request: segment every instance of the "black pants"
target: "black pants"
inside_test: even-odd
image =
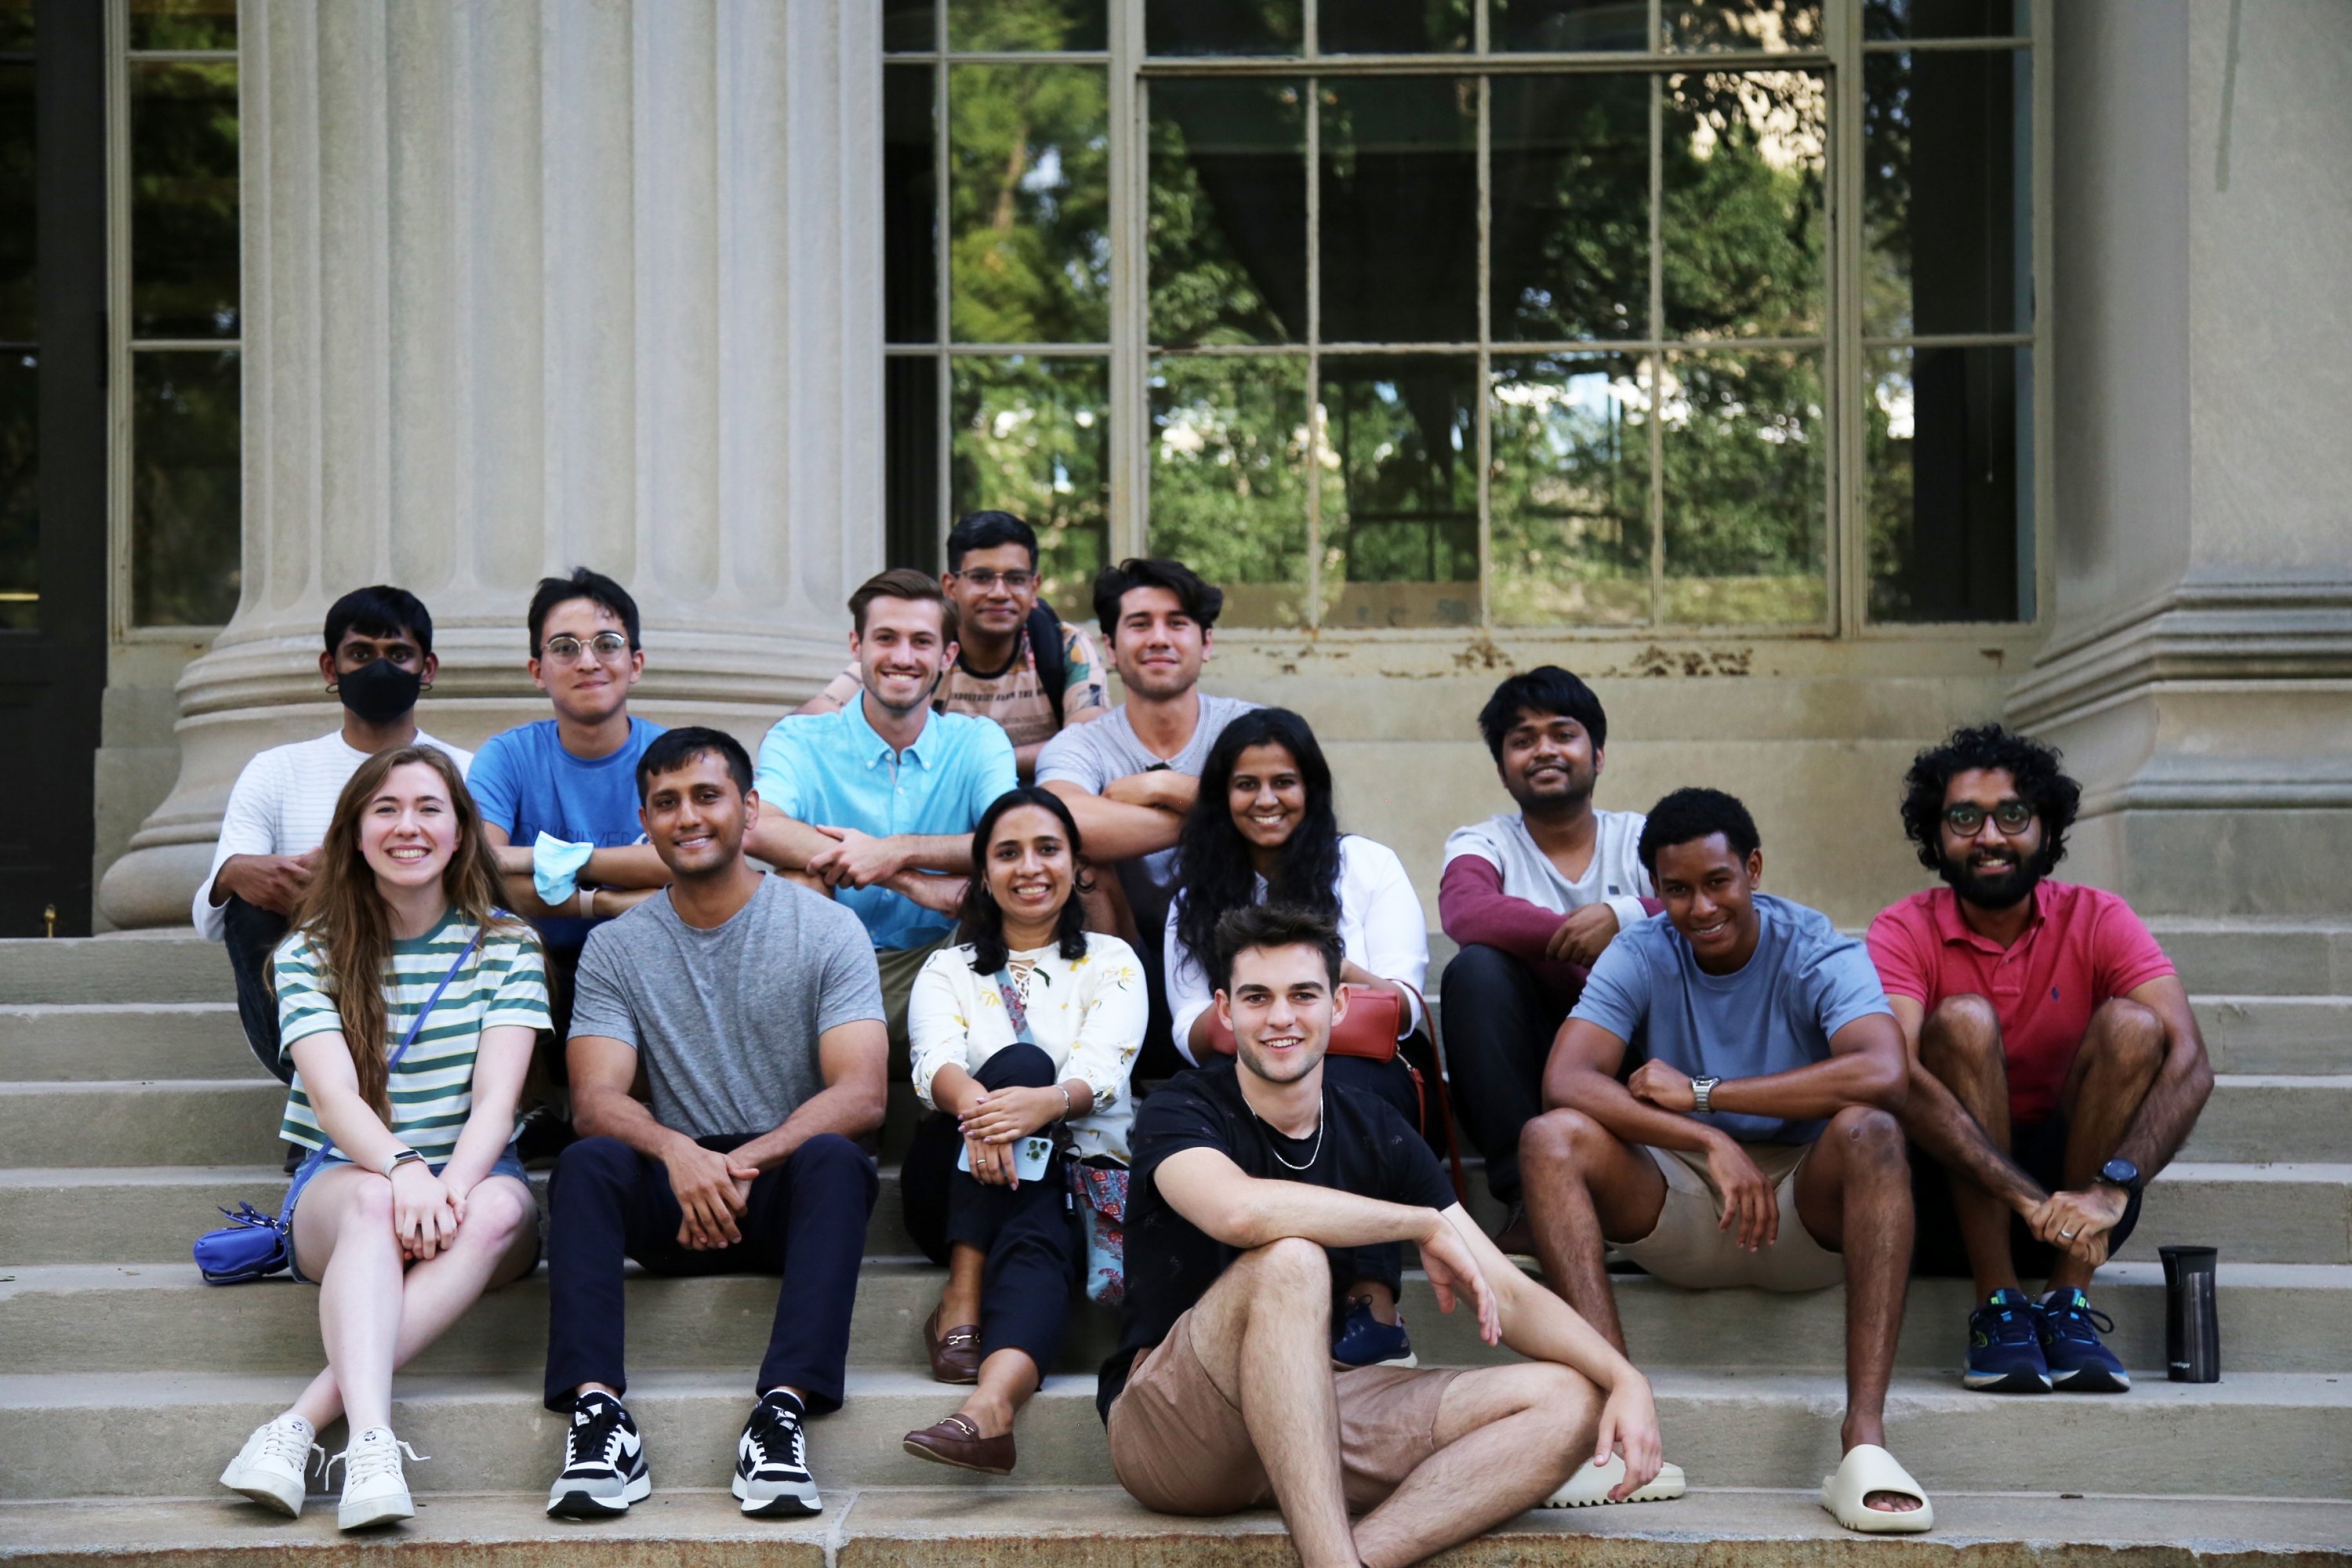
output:
[[[963,1144],[953,1116],[936,1111],[920,1124],[902,1166],[903,1198],[908,1235],[934,1263],[945,1263],[954,1245],[971,1246],[986,1253],[980,1331],[982,1360],[1001,1349],[1017,1349],[1028,1354],[1042,1377],[1052,1370],[1060,1350],[1077,1261],[1077,1242],[1063,1172],[1057,1160],[1045,1178],[1013,1188],[984,1184],[956,1166]],[[1051,1058],[1034,1045],[1017,1043],[998,1051],[971,1074],[984,1089],[1051,1087],[1057,1079]]]
[[[1549,998],[1520,959],[1484,944],[1463,947],[1445,967],[1441,983],[1442,1008],[1454,1105],[1465,1131],[1484,1157],[1489,1193],[1507,1205],[1522,1200],[1517,1146],[1525,1125],[1541,1112],[1541,1079],[1551,1044],[1570,1008]]]
[[[1364,1058],[1327,1055],[1324,1059],[1325,1082],[1375,1095],[1392,1105],[1416,1131],[1423,1131],[1421,1110],[1408,1064],[1402,1054],[1387,1063],[1379,1063]],[[1360,1281],[1382,1283],[1394,1294],[1402,1292],[1402,1247],[1395,1243],[1328,1250],[1333,1282],[1341,1307],[1348,1290]]]
[[[1915,1144],[1909,1146],[1916,1223],[1913,1272],[1919,1276],[1969,1278],[1974,1273],[1961,1234],[1948,1172],[1935,1157]],[[2050,1192],[2065,1187],[2064,1164],[2070,1125],[2063,1110],[2053,1110],[2044,1121],[2011,1124],[2011,1154],[2015,1163]],[[2021,1279],[2047,1279],[2061,1254],[2032,1236],[2022,1216],[2011,1215],[2010,1243],[2012,1267]],[[2119,1251],[2136,1229],[2141,1211],[2142,1194],[2134,1194],[2109,1237],[2110,1253]]]
[[[715,1252],[688,1250],[677,1240],[683,1215],[664,1165],[611,1137],[590,1137],[568,1146],[557,1163],[550,1196],[549,1264],[550,1331],[544,1401],[551,1410],[568,1411],[575,1388],[592,1381],[625,1392],[623,1264],[625,1257],[665,1277],[760,1272],[784,1277],[754,1395],[786,1384],[804,1391],[812,1415],[840,1408],[860,1260],[879,1179],[874,1163],[856,1144],[835,1134],[819,1134],[804,1142],[783,1164],[757,1177],[738,1224],[743,1241]],[[724,1152],[749,1141],[749,1135],[702,1140],[703,1146]]]
[[[269,971],[271,953],[290,929],[288,918],[251,904],[232,893],[223,904],[224,938],[235,978],[239,1017],[251,1047],[266,1069],[283,1082],[291,1082],[291,1065],[281,1065],[278,1008]]]

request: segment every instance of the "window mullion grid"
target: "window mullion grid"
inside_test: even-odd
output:
[[[117,637],[133,627],[131,481],[134,456],[131,449],[132,363],[130,330],[131,252],[128,25],[128,0],[107,0],[104,15],[106,41],[107,204],[107,413],[109,470],[106,492],[110,629]]]
[[[1649,625],[1654,628],[1664,624],[1664,408],[1665,360],[1663,352],[1654,347],[1647,355],[1649,398],[1647,426],[1649,482],[1647,502],[1649,531]],[[1648,335],[1654,345],[1664,339],[1662,226],[1663,183],[1663,100],[1665,78],[1662,72],[1649,74],[1648,159]],[[1650,0],[1653,37],[1657,37],[1659,0]]]
[[[1478,626],[1483,629],[1492,627],[1492,567],[1491,290],[1491,79],[1483,73],[1477,79],[1477,354],[1475,416],[1476,506],[1476,557],[1478,578]],[[1477,11],[1478,40],[1483,48],[1486,9],[1482,0]]]
[[[1147,553],[1149,512],[1148,272],[1148,86],[1130,67],[1140,53],[1139,5],[1121,3],[1111,7],[1107,91],[1109,180],[1111,303],[1108,351],[1108,491],[1105,542],[1107,561]]]
[[[953,525],[952,451],[954,437],[950,354],[951,247],[950,134],[946,6],[935,10],[934,113],[934,250],[935,254],[934,386],[936,418],[936,535],[943,540]]]
[[[1307,305],[1306,375],[1307,458],[1307,554],[1305,626],[1311,630],[1320,627],[1322,588],[1322,455],[1326,440],[1325,414],[1321,399],[1320,360],[1320,77],[1310,75],[1304,79],[1307,99],[1305,176]],[[1315,0],[1306,0],[1307,39],[1310,48],[1314,40]]]
[[[1827,194],[1830,233],[1828,353],[1824,370],[1824,410],[1831,448],[1825,520],[1829,530],[1831,581],[1830,629],[1843,637],[1857,635],[1866,619],[1869,588],[1869,529],[1864,430],[1868,424],[1859,406],[1869,387],[1861,328],[1865,232],[1863,218],[1864,85],[1862,69],[1861,0],[1835,0],[1826,17],[1832,59],[1828,84],[1831,100]]]

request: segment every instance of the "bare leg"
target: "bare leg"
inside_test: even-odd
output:
[[[935,1328],[941,1334],[953,1328],[978,1323],[981,1318],[982,1287],[986,1259],[984,1249],[960,1242],[951,1247],[949,1266],[950,1275],[942,1292]]]
[[[1914,1238],[1909,1173],[1902,1128],[1891,1114],[1873,1108],[1850,1106],[1835,1114],[1799,1171],[1794,1189],[1798,1218],[1822,1247],[1843,1253],[1845,1266],[1848,1407],[1842,1428],[1842,1450],[1862,1444],[1885,1447],[1884,1409],[1900,1330]],[[1864,1506],[1883,1511],[1911,1511],[1918,1506],[1916,1498],[1880,1490],[1865,1496]]]
[[[2125,998],[2114,998],[2100,1006],[2094,1014],[2060,1096],[2070,1124],[2063,1174],[2067,1190],[2086,1189],[2117,1147],[2157,1076],[2169,1045],[2165,1024],[2151,1009]],[[2061,1252],[2047,1281],[2050,1289],[2072,1289],[2088,1285],[2096,1267]]]
[[[1530,1121],[1521,1134],[1520,1155],[1523,1189],[1538,1256],[1550,1287],[1622,1353],[1626,1347],[1604,1264],[1606,1242],[1639,1240],[1655,1228],[1666,1194],[1665,1180],[1647,1152],[1625,1143],[1582,1112],[1561,1108]]]
[[[959,1409],[976,1425],[982,1436],[992,1437],[1011,1432],[1017,1413],[1034,1393],[1041,1381],[1038,1370],[1027,1352],[1007,1347],[988,1356],[980,1366],[978,1384]]]
[[[1393,1290],[1384,1282],[1370,1279],[1359,1279],[1349,1284],[1344,1295],[1350,1300],[1360,1298],[1367,1300],[1375,1321],[1384,1324],[1394,1324],[1397,1321],[1397,1300]]]
[[[404,1262],[392,1223],[392,1184],[379,1173],[342,1165],[321,1172],[305,1189],[295,1215],[296,1252],[319,1281],[320,1330],[332,1385],[341,1390],[354,1432],[389,1424],[390,1387],[402,1318]],[[315,1426],[321,1424],[308,1408],[298,1408]]]
[[[1579,1373],[1549,1363],[1480,1368],[1457,1377],[1446,1389],[1434,1434],[1444,1446],[1405,1478],[1390,1498],[1356,1524],[1355,1540],[1360,1561],[1373,1568],[1415,1563],[1521,1512],[1560,1487],[1591,1455],[1601,1398],[1597,1389]]]
[[[1986,1177],[2036,1203],[2046,1195],[2007,1158],[2012,1143],[2008,1082],[1997,1015],[1990,1003],[1976,995],[1959,995],[1939,1004],[1922,1023],[1917,1056],[1924,1073],[1914,1073],[1902,1120],[1906,1131],[1945,1167],[1979,1302],[2000,1289],[2016,1289],[2019,1283],[2010,1242],[2011,1203]]]

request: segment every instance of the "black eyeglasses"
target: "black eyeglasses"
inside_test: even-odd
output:
[[[1038,582],[1038,574],[1034,571],[1018,570],[1003,572],[983,568],[975,568],[956,574],[982,593],[992,591],[1000,583],[1010,592],[1020,593],[1032,587]]]
[[[2003,801],[1990,811],[1971,803],[1948,806],[1943,814],[1944,824],[1963,838],[1978,836],[1988,816],[2002,832],[2012,836],[2022,832],[2036,819],[2034,806],[2021,801]]]
[[[561,635],[546,639],[541,647],[541,657],[565,661],[578,661],[585,649],[600,661],[616,660],[630,651],[628,640],[623,634],[609,631],[598,634],[584,643],[580,638],[567,635]]]

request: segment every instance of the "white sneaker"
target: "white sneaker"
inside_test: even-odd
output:
[[[312,1452],[324,1456],[314,1441],[315,1432],[307,1421],[290,1411],[255,1429],[220,1477],[220,1485],[291,1517],[299,1517],[307,1491],[305,1477]]]
[[[378,1426],[353,1436],[345,1450],[335,1458],[345,1465],[344,1485],[339,1507],[339,1528],[344,1531],[413,1517],[415,1510],[404,1476],[401,1456],[404,1449],[413,1460],[428,1458],[395,1438],[390,1428]]]

